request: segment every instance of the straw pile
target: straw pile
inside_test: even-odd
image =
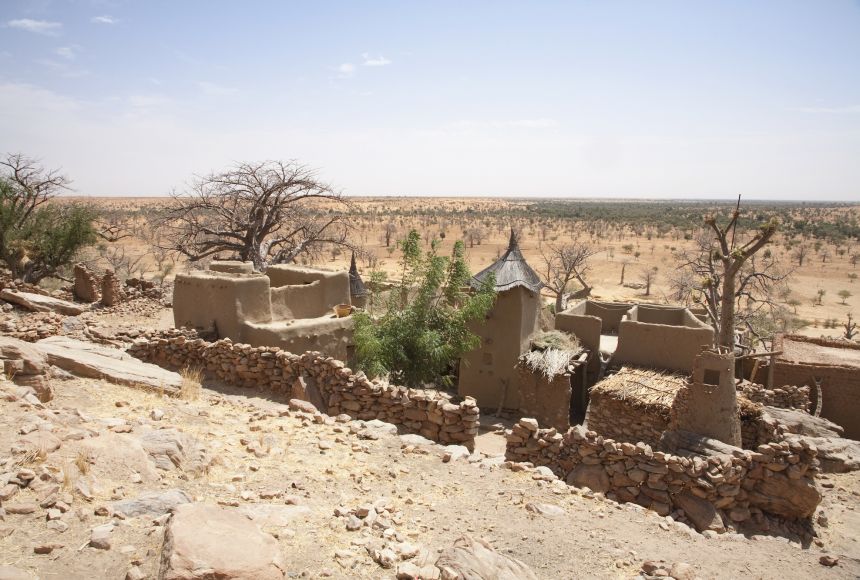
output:
[[[527,368],[536,373],[543,375],[548,381],[552,382],[554,378],[567,372],[569,366],[572,359],[580,354],[582,350],[579,341],[575,336],[557,331],[549,331],[536,334],[531,341],[532,349],[522,357],[523,362]]]
[[[623,366],[615,373],[606,377],[591,389],[590,393],[593,398],[603,396],[625,402],[630,407],[657,414],[669,421],[671,408],[679,392],[687,386],[688,380],[685,376],[649,369]]]

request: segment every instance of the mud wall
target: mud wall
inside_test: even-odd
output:
[[[618,339],[618,345],[612,360],[619,364],[631,364],[687,372],[692,370],[695,358],[702,349],[712,345],[714,333],[712,329],[706,326],[697,328],[644,323],[631,320],[623,320],[620,324]]]
[[[247,321],[261,323],[271,322],[271,310],[269,294],[269,279],[261,274],[241,275],[211,272],[196,272],[192,274],[177,274],[174,286],[173,307],[174,321],[175,327],[211,328],[214,322],[217,328],[219,336],[230,336],[242,341],[242,322]]]
[[[520,400],[519,411],[525,416],[537,418],[539,424],[549,427],[553,427],[561,431],[566,431],[570,426],[570,411],[572,391],[571,380],[573,376],[569,373],[556,376],[551,382],[543,374],[532,371],[520,361],[517,368],[519,376]]]
[[[481,407],[497,408],[501,403],[504,408],[518,409],[521,404],[519,377],[517,366],[520,355],[528,349],[530,336],[538,329],[540,301],[538,294],[520,287],[498,293],[495,305],[484,321],[471,325],[472,331],[480,337],[482,344],[461,359],[458,389],[460,396],[473,396]]]
[[[353,344],[353,320],[350,316],[343,318],[316,318],[274,322],[266,324],[244,323],[242,333],[245,342],[254,345],[272,346],[294,353],[302,353],[308,351],[321,351],[327,355],[344,361],[349,360],[350,350]]]
[[[309,268],[304,268],[288,265],[276,265],[268,268],[266,274],[271,280],[273,319],[286,319],[318,317],[332,314],[334,306],[341,304],[350,304],[349,277],[348,272],[342,271],[335,272]]]
[[[139,339],[127,351],[139,359],[172,368],[200,368],[232,385],[248,388],[269,390],[289,397],[295,383],[301,379],[318,390],[326,407],[323,411],[330,415],[347,414],[355,418],[366,420],[377,419],[401,426],[406,430],[445,444],[461,444],[473,449],[479,422],[479,410],[474,399],[468,398],[459,403],[453,403],[450,396],[444,393],[384,384],[368,379],[362,372],[354,373],[340,361],[313,351],[298,355],[272,347],[254,347],[225,339],[210,343],[198,338],[188,340],[180,331],[167,331],[158,338]]]
[[[763,524],[766,515],[793,520],[809,520],[821,499],[813,478],[818,469],[817,450],[804,441],[773,443],[761,446],[754,452],[726,446],[730,453],[684,456],[663,453],[644,443],[620,443],[577,425],[563,434],[554,429],[538,429],[534,419],[523,419],[507,432],[507,460],[546,466],[570,484],[587,487],[619,502],[634,502],[663,515],[672,514],[702,531],[708,529],[723,530],[726,524],[737,523]]]

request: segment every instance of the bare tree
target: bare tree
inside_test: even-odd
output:
[[[466,239],[469,243],[470,248],[476,245],[480,246],[485,236],[485,233],[483,229],[479,227],[474,227],[467,229],[464,233]]]
[[[319,180],[313,170],[296,162],[267,161],[256,163],[242,163],[222,173],[215,173],[196,180],[187,195],[174,194],[171,206],[166,210],[162,222],[170,247],[195,262],[224,252],[243,261],[251,261],[257,269],[263,271],[271,263],[292,263],[299,255],[319,250],[327,244],[347,245],[347,225],[339,210],[349,205],[341,194]]]
[[[642,281],[645,285],[645,289],[644,296],[650,296],[651,286],[654,282],[657,276],[658,271],[658,267],[650,267],[652,268],[647,268],[642,272],[640,277]]]
[[[547,290],[554,294],[556,298],[555,306],[556,312],[561,312],[566,306],[568,300],[585,298],[590,295],[592,288],[586,281],[589,268],[588,260],[597,253],[587,242],[576,241],[571,243],[555,246],[547,244],[542,252],[544,264],[544,280]],[[581,289],[571,294],[569,286],[575,280],[581,285]]]
[[[848,312],[847,317],[847,321],[843,325],[844,329],[844,338],[848,340],[852,340],[857,333],[857,325],[853,318],[852,314]]]
[[[795,251],[795,257],[798,261],[798,266],[802,268],[804,260],[807,257],[809,250],[808,246],[804,244],[800,244]]]
[[[773,255],[757,261],[753,256],[770,241],[776,231],[776,223],[772,221],[765,224],[745,243],[735,244],[735,227],[741,212],[735,209],[727,223],[721,226],[715,216],[708,216],[705,220],[706,230],[696,238],[696,249],[692,251],[683,251],[676,256],[680,259],[679,270],[690,272],[690,276],[674,275],[672,282],[678,294],[704,307],[711,323],[716,331],[716,344],[730,348],[735,346],[735,329],[738,322],[744,325],[757,337],[753,322],[764,309],[775,311],[780,309],[776,299],[778,286],[783,285],[791,272],[781,267]]]
[[[393,237],[396,232],[396,225],[391,221],[385,224],[383,232],[383,236],[384,242],[386,247],[390,247]]]

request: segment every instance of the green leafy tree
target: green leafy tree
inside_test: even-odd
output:
[[[61,268],[71,263],[80,249],[95,242],[97,234],[93,223],[97,215],[90,209],[78,204],[53,204],[48,202],[62,190],[68,189],[69,180],[55,171],[46,171],[34,161],[21,155],[9,155],[0,165],[7,170],[0,177],[0,259],[9,269],[13,277],[35,284],[45,277],[56,276]]]
[[[376,318],[366,312],[355,314],[355,335],[357,367],[372,377],[388,374],[392,382],[414,387],[427,383],[449,386],[452,382],[452,370],[455,363],[462,355],[479,345],[481,339],[469,330],[469,324],[486,316],[495,301],[494,280],[488,278],[474,292],[467,287],[471,278],[464,256],[464,243],[457,241],[450,257],[438,255],[439,242],[434,240],[426,251],[422,251],[421,239],[417,231],[411,230],[406,239],[399,242],[401,279],[391,290],[382,304],[375,305],[382,311]]]

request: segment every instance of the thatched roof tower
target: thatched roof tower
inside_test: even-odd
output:
[[[522,286],[533,292],[539,292],[543,285],[537,273],[529,266],[521,252],[515,232],[512,227],[508,248],[504,255],[498,260],[474,276],[472,280],[472,285],[477,286],[491,274],[495,274],[495,290],[499,292]]]

